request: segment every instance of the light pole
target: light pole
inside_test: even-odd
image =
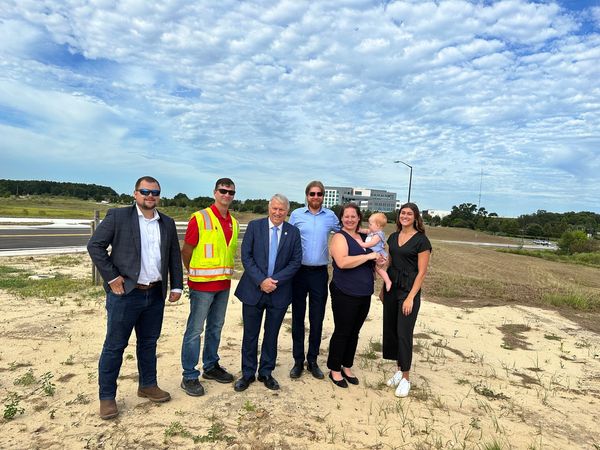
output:
[[[410,165],[400,160],[395,160],[394,163],[401,163],[410,168],[409,184],[408,191],[408,198],[407,202],[410,202],[411,190],[412,179],[412,175],[413,167]]]

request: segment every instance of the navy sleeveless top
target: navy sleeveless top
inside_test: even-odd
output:
[[[372,295],[374,290],[374,261],[370,260],[354,268],[348,269],[340,269],[333,258],[333,277],[332,281],[337,288],[345,294],[351,296],[359,297]],[[341,229],[338,233],[342,234],[346,239],[348,247],[348,256],[354,256],[372,253],[372,249],[364,249],[358,244],[354,238]],[[360,234],[362,240],[365,241],[366,235]]]

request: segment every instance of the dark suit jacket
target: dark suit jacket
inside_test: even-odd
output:
[[[104,289],[109,292],[108,282],[122,275],[125,281],[125,293],[131,292],[137,283],[141,266],[141,243],[139,223],[137,209],[134,204],[132,207],[110,209],[104,219],[99,225],[87,245],[87,249],[93,262],[97,267],[104,281]],[[163,295],[165,299],[167,291],[167,285],[170,279],[170,288],[183,289],[183,271],[179,243],[175,224],[172,218],[159,212],[160,217],[159,224],[161,240],[161,270]],[[112,246],[111,254],[107,250],[108,246]]]
[[[264,293],[260,289],[261,282],[267,279],[269,251],[269,225],[268,218],[249,221],[243,240],[241,248],[241,256],[244,272],[234,294],[244,303],[250,305],[256,305]],[[274,272],[271,278],[278,281],[276,290],[269,294],[275,307],[286,307],[290,304],[292,295],[292,278],[301,266],[302,255],[301,240],[299,230],[287,222],[283,222],[275,265]]]

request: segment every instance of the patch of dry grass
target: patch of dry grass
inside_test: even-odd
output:
[[[497,252],[492,249],[475,247],[433,241],[433,252],[427,277],[423,286],[424,294],[428,300],[450,305],[459,306],[480,307],[510,303],[543,307],[555,309],[565,316],[580,323],[593,331],[600,332],[600,325],[593,315],[589,314],[600,310],[600,268],[585,267],[533,258],[524,258],[519,255]]]

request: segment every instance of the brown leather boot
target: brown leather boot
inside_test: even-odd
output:
[[[169,401],[171,397],[169,393],[161,389],[157,385],[143,388],[138,388],[137,396],[144,398],[148,398],[150,401],[158,403]]]
[[[109,400],[100,400],[100,417],[105,420],[114,418],[119,414],[117,404],[113,398]]]

